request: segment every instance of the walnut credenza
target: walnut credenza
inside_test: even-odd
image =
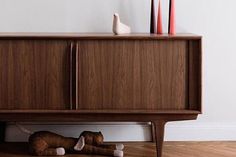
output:
[[[201,37],[196,35],[186,34],[171,36],[166,35],[140,34],[123,35],[117,36],[110,34],[96,34],[54,33],[50,34],[40,33],[8,33],[6,34],[0,34],[0,102],[1,140],[3,143],[4,127],[5,122],[14,121],[37,121],[41,122],[46,121],[66,121],[70,122],[85,121],[119,121],[152,122],[153,126],[153,136],[157,145],[157,156],[161,157],[165,123],[170,121],[189,120],[196,119],[201,112]]]

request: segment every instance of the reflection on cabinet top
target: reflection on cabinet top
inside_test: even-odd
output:
[[[181,34],[171,35],[165,34],[161,35],[145,33],[140,33],[119,35],[115,35],[111,33],[32,33],[34,32],[28,33],[26,32],[16,33],[11,32],[13,33],[8,32],[10,33],[0,33],[0,39],[134,39],[145,40],[149,39],[162,40],[166,39],[170,40],[171,39],[175,40],[179,39],[183,39],[188,40],[186,39],[192,40],[197,39],[195,40],[201,39],[201,36],[196,35],[192,34]]]

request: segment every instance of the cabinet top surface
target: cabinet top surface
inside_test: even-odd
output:
[[[158,39],[174,39],[172,40],[179,39],[201,39],[201,36],[192,34],[181,34],[171,35],[165,34],[161,35],[145,33],[136,33],[120,35],[115,35],[111,33],[44,33],[22,32],[13,33],[13,32],[9,33],[5,32],[6,33],[1,32],[3,33],[0,33],[0,39],[46,39]]]

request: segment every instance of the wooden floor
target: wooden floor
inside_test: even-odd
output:
[[[236,142],[165,142],[164,147],[163,157],[236,157]],[[155,145],[154,143],[126,143],[125,145],[125,149],[124,156],[127,157],[155,157],[156,154]],[[0,157],[29,157],[29,155],[27,155],[27,144],[23,143],[7,143],[3,144],[0,144]],[[64,157],[100,157],[102,156],[97,156],[77,155],[73,154],[75,155],[67,155]]]

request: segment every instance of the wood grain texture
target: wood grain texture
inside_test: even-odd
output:
[[[159,157],[162,157],[162,146],[164,134],[164,126],[167,121],[192,120],[196,119],[201,110],[201,59],[202,55],[201,48],[201,37],[193,35],[175,35],[133,34],[117,36],[110,34],[77,34],[73,33],[51,34],[31,34],[27,33],[23,34],[0,33],[0,121],[25,121],[25,122],[36,121],[40,122],[47,121],[81,122],[100,121],[124,121],[151,122],[155,125],[153,132],[157,146],[156,147],[158,151],[151,149],[151,144],[146,147]],[[3,156],[25,156],[25,154],[18,154],[15,151],[8,153],[6,148]],[[132,155],[151,156],[145,149],[145,153],[134,151]],[[4,147],[11,147],[7,143]],[[127,152],[126,156],[130,156]]]
[[[236,142],[164,142],[163,153],[163,157],[232,157],[236,156]],[[154,143],[144,142],[136,142],[134,143],[125,143],[124,156],[127,157],[155,157],[156,155],[156,148]],[[5,144],[0,144],[0,156],[9,157],[30,157],[30,155],[28,155],[28,147],[26,143],[3,143]],[[65,157],[101,157],[103,156],[91,155],[66,154]]]
[[[0,114],[6,114],[11,113],[16,114],[21,113],[23,114],[28,113],[32,113],[32,114],[36,113],[61,114],[110,114],[108,113],[115,114],[155,114],[159,115],[164,114],[180,114],[184,115],[193,114],[200,114],[200,111],[194,110],[103,110],[105,109],[101,110],[38,110],[32,109],[30,110],[0,110]]]
[[[69,109],[69,59],[68,46],[67,41],[45,40],[0,40],[0,45],[0,109]]]
[[[104,40],[102,41],[93,40],[79,41],[79,94],[79,109],[151,109],[187,109],[186,96],[186,64],[187,42],[183,40],[173,41],[150,41],[136,40],[132,41],[126,40]]]
[[[121,122],[121,121],[128,122],[148,122],[158,120],[174,121],[183,120],[194,120],[196,119],[199,112],[193,111],[183,111],[175,112],[177,111],[169,112],[149,112],[137,110],[133,111],[131,110],[126,110],[115,112],[117,111],[108,110],[104,110],[92,112],[87,110],[85,111],[82,110],[77,112],[69,111],[65,111],[61,110],[61,112],[51,111],[38,111],[32,110],[34,111],[4,111],[0,113],[0,120],[9,122],[12,121],[22,121],[29,122],[33,121],[42,122],[48,121],[53,122],[63,122],[61,121],[68,122],[112,122],[116,121]]]

